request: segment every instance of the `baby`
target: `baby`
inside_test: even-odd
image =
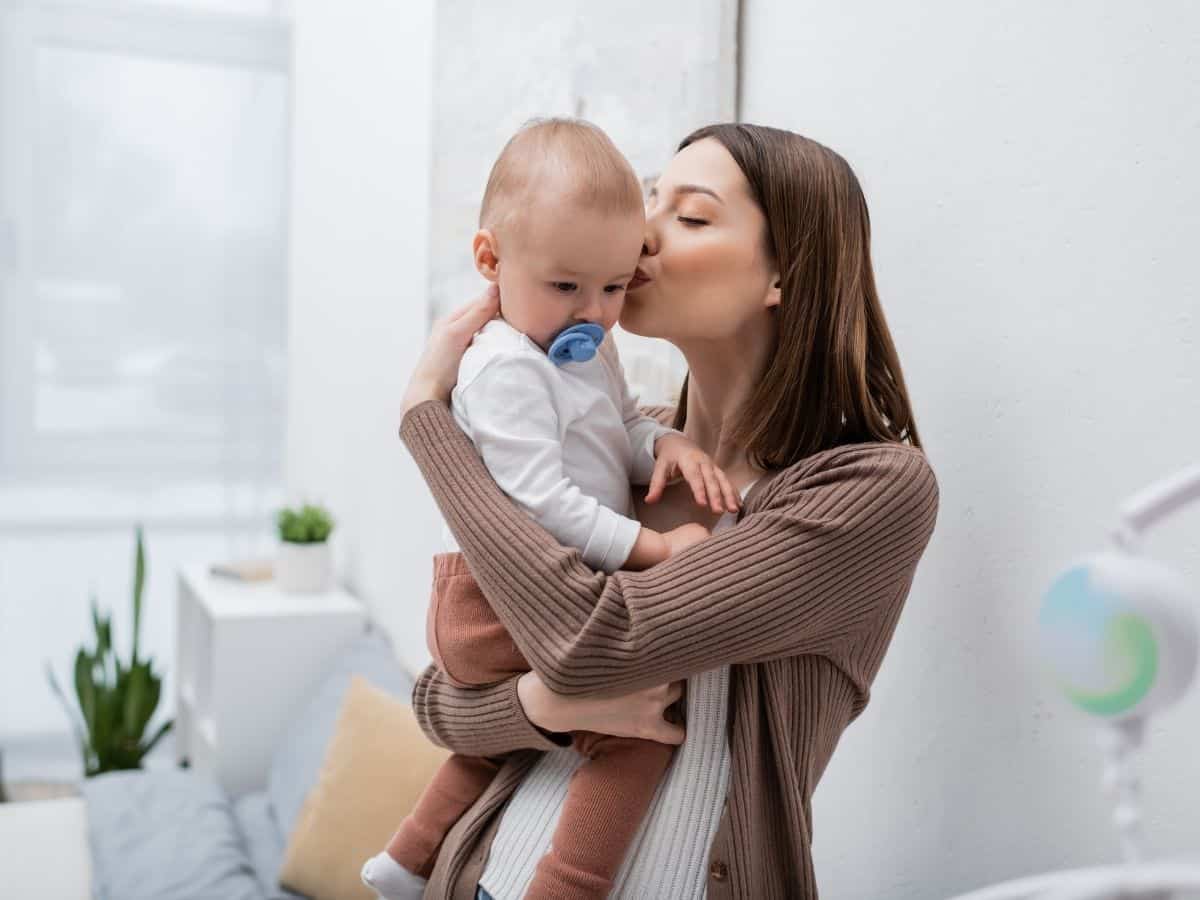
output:
[[[598,127],[579,120],[550,119],[527,123],[505,146],[490,172],[473,247],[476,269],[500,288],[501,312],[476,334],[462,359],[451,399],[455,421],[472,439],[495,482],[561,543],[578,548],[589,567],[608,572],[649,567],[708,536],[708,530],[694,523],[660,534],[634,520],[630,484],[648,485],[657,466],[673,472],[685,456],[703,455],[691,441],[640,412],[626,385],[614,342],[608,333],[617,320],[641,252],[645,223],[641,189],[632,167]],[[673,753],[672,744],[586,732],[572,732],[573,747],[589,759],[574,773],[550,849],[539,863],[525,898],[605,897]],[[488,604],[447,529],[448,552],[435,555],[433,589],[427,619],[428,649],[450,682],[463,687],[495,683],[530,667]],[[484,791],[499,768],[497,759],[451,755],[383,851],[363,864],[362,880],[387,900],[420,897],[445,833]]]

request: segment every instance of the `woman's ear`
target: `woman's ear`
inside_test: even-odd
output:
[[[773,273],[771,279],[769,288],[764,298],[764,305],[769,308],[772,307],[778,307],[781,301],[781,279],[778,273]]]
[[[477,271],[487,280],[494,283],[498,281],[498,246],[494,233],[487,229],[481,229],[476,232],[473,241],[473,257]]]

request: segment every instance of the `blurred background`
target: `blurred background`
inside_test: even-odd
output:
[[[90,597],[112,612],[116,646],[128,650],[135,524],[144,526],[147,565],[140,644],[163,675],[160,716],[176,714],[178,657],[194,636],[176,620],[183,568],[276,553],[275,511],[284,503],[321,502],[332,512],[335,584],[384,626],[411,673],[425,666],[424,613],[441,518],[397,435],[401,393],[432,319],[470,299],[481,287],[468,249],[487,172],[505,139],[531,115],[583,115],[605,128],[649,184],[692,127],[732,119],[791,129],[833,147],[855,167],[871,209],[877,282],[942,496],[940,517],[867,711],[847,730],[814,798],[814,856],[824,895],[834,898],[929,898],[1032,872],[1117,859],[1092,733],[1043,683],[1032,648],[1037,605],[1046,583],[1071,555],[1101,546],[1121,498],[1200,457],[1200,6],[1190,3],[818,3],[775,0],[635,2],[352,2],[213,0],[0,2],[0,750],[8,778],[78,776],[80,754],[43,669],[48,660],[69,692],[75,649],[93,638]],[[1153,854],[1200,854],[1200,768],[1195,764],[1200,696],[1154,721],[1144,759],[1148,845]],[[684,366],[670,346],[618,333],[628,372],[644,403],[673,400]],[[1195,581],[1200,573],[1200,515],[1190,511],[1153,536],[1148,549]],[[177,749],[173,732],[153,753],[169,761]]]

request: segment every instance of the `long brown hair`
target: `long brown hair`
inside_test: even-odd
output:
[[[846,160],[824,145],[783,129],[733,123],[706,126],[691,133],[680,144],[678,150],[704,138],[719,140],[740,167],[766,220],[767,251],[780,274],[781,301],[772,309],[777,321],[777,342],[766,369],[735,425],[734,436],[757,466],[768,469],[787,466],[816,452],[848,443],[879,441],[921,445],[895,347],[877,296],[870,254],[870,224],[867,206],[858,180]],[[673,427],[682,428],[686,417],[687,379],[685,375]]]

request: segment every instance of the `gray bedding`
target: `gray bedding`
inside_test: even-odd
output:
[[[88,833],[93,865],[93,896],[95,900],[196,900],[203,898],[230,900],[262,900],[264,893],[247,851],[227,795],[215,781],[184,770],[155,772],[125,771],[108,773],[85,780],[82,788],[88,811]]]
[[[289,834],[308,790],[315,783],[343,696],[352,676],[359,673],[377,686],[408,702],[411,698],[412,680],[397,662],[388,640],[378,630],[369,630],[340,656],[280,741],[269,769],[267,789],[232,799],[211,776],[192,770],[137,770],[108,773],[84,780],[82,789],[88,812],[88,833],[93,866],[93,900],[305,900],[278,885],[278,874]]]
[[[303,900],[303,895],[292,892],[280,886],[276,876],[282,864],[286,843],[274,817],[266,792],[260,791],[240,797],[234,804],[234,814],[242,834],[245,848],[265,896],[269,900]]]

